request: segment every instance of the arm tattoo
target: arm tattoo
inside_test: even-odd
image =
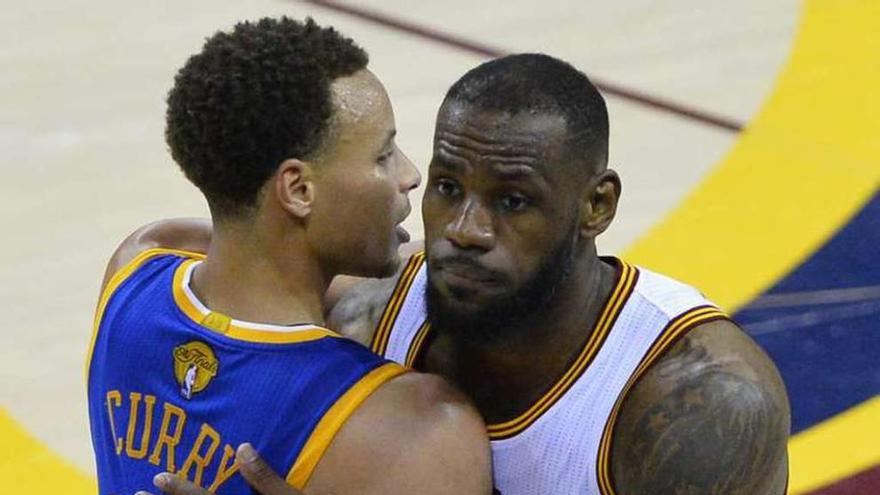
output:
[[[730,356],[713,355],[700,340],[686,337],[644,377],[643,385],[659,387],[656,398],[634,403],[622,414],[613,448],[613,471],[618,493],[625,494],[781,494],[787,481],[786,446],[788,431],[787,407],[784,399],[774,394],[772,387],[756,373],[731,364]]]
[[[368,345],[374,331],[397,282],[397,277],[383,279],[366,280],[350,290],[337,302],[330,312],[327,319],[329,327],[363,344]]]

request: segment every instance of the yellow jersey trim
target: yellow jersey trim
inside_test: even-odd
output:
[[[487,425],[490,440],[500,440],[512,437],[526,429],[555,404],[571,387],[587,368],[603,344],[619,314],[634,289],[638,276],[638,270],[633,266],[618,259],[620,266],[620,274],[616,285],[597,321],[595,326],[580,353],[566,373],[539,400],[523,413],[514,419],[502,423]]]
[[[88,383],[90,366],[99,329],[106,307],[115,291],[139,268],[149,260],[159,256],[171,254],[194,258],[204,258],[203,254],[180,250],[159,248],[151,248],[140,253],[113,274],[100,294],[93,323],[93,327],[85,364],[85,373],[86,383]]]
[[[177,306],[184,315],[197,324],[231,338],[247,342],[282,344],[297,343],[311,341],[326,337],[340,337],[337,333],[325,328],[313,325],[299,325],[283,331],[262,330],[244,327],[228,316],[218,312],[212,311],[202,312],[185,292],[186,274],[192,265],[200,259],[188,259],[179,265],[175,272],[173,280],[173,297]]]
[[[311,434],[286,478],[287,483],[300,490],[304,489],[312,475],[315,468],[338,432],[353,413],[376,389],[391,379],[405,373],[407,369],[395,363],[387,363],[369,372],[340,397],[321,419]]]
[[[537,401],[524,412],[511,420],[501,423],[487,425],[488,434],[491,440],[500,440],[512,437],[526,429],[555,404],[571,387],[583,373],[596,355],[607,337],[625,303],[634,289],[638,276],[638,269],[621,260],[617,260],[620,266],[620,270],[616,285],[608,299],[593,330],[576,359],[559,380]],[[405,362],[406,366],[412,366],[418,359],[431,328],[427,321],[419,330],[410,345]]]
[[[624,387],[618,398],[606,423],[600,443],[597,461],[598,483],[601,495],[616,495],[613,485],[612,470],[610,461],[614,430],[622,403],[634,386],[653,364],[682,337],[700,324],[716,320],[729,318],[727,314],[713,306],[700,306],[691,309],[672,319],[657,339],[651,346]]]
[[[430,322],[426,320],[419,329],[408,350],[404,365],[411,368],[413,367],[423,344],[425,338],[429,332],[431,327]]]
[[[376,354],[383,356],[387,348],[391,332],[399,312],[404,302],[415,277],[426,258],[424,252],[419,252],[411,256],[398,281],[398,282],[387,304],[380,320],[374,333],[370,348]]]

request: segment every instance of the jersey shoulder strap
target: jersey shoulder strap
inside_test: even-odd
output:
[[[85,371],[86,383],[88,383],[88,377],[96,340],[104,313],[112,297],[121,286],[152,260],[165,256],[172,256],[180,258],[191,258],[204,259],[204,254],[172,249],[152,248],[140,253],[113,274],[100,293],[94,318],[90,342],[86,356]]]
[[[690,331],[702,324],[718,320],[729,319],[728,315],[693,287],[662,275],[640,268],[642,275],[638,290],[640,303],[652,306],[665,316],[659,321],[652,341],[619,394],[607,420],[601,437],[597,459],[597,480],[601,495],[616,495],[612,476],[611,453],[617,420],[623,403],[633,388],[652,366],[658,362],[676,343]]]
[[[312,475],[317,465],[336,435],[348,419],[369,396],[381,386],[390,380],[406,372],[405,368],[395,363],[387,363],[377,367],[366,374],[345,392],[322,417],[310,435],[300,452],[294,465],[287,474],[286,481],[294,487],[300,490],[304,489]]]
[[[425,252],[419,252],[411,256],[404,268],[390,297],[383,312],[373,336],[370,347],[373,352],[381,356],[385,356],[398,361],[387,354],[392,333],[399,326],[399,320],[414,318],[425,319],[426,313],[424,302],[424,291],[426,280]]]

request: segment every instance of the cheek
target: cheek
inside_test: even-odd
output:
[[[369,210],[378,219],[386,220],[392,218],[396,212],[395,193],[394,187],[390,183],[380,172],[376,172],[369,175],[361,185],[358,193],[361,198],[361,205],[365,210]]]
[[[438,205],[437,201],[430,192],[426,192],[422,201],[421,209],[424,233],[426,242],[430,243],[435,238],[442,233],[442,223],[441,218],[443,214],[441,209]]]
[[[358,232],[364,237],[363,242],[369,246],[373,246],[388,242],[398,209],[395,200],[394,188],[378,173],[371,173],[356,183],[352,182],[349,195],[349,199],[346,213],[347,217],[346,224],[350,225],[353,232]]]
[[[387,264],[391,254],[395,252],[393,243],[394,237],[393,226],[395,219],[395,197],[393,188],[388,187],[379,175],[371,173],[357,173],[352,171],[345,177],[340,177],[332,191],[328,190],[322,208],[322,214],[315,217],[316,224],[314,231],[327,251],[349,274],[373,277],[385,274],[377,271],[378,267]]]
[[[505,259],[510,269],[515,275],[517,284],[527,280],[539,269],[546,258],[554,249],[559,238],[559,230],[565,227],[563,223],[556,223],[540,217],[523,215],[515,219],[499,222],[496,234],[496,248]]]

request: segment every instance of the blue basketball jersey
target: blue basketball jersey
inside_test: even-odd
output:
[[[302,489],[338,429],[372,391],[405,370],[329,330],[315,325],[279,326],[241,322],[210,310],[201,304],[189,288],[190,275],[203,256],[192,253],[155,249],[144,252],[111,278],[99,302],[87,369],[89,412],[100,494],[127,495],[152,487],[152,476],[162,471],[174,472],[219,495],[250,492],[234,461],[235,446],[250,441],[277,472],[286,474],[288,483]]]

